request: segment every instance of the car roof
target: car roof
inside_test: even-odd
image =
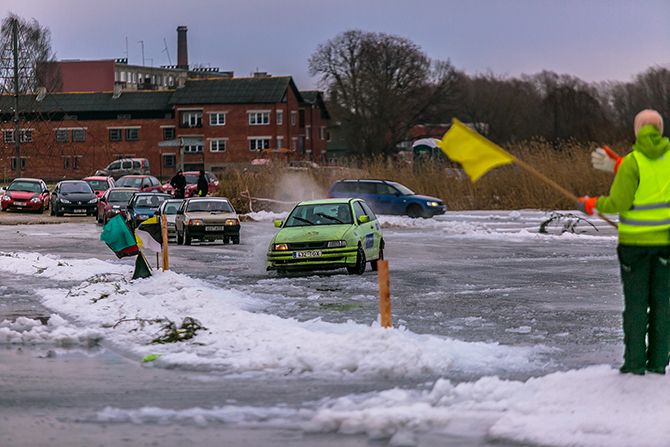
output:
[[[227,198],[223,197],[190,197],[183,200],[189,201],[193,201],[210,200],[224,200],[229,201]]]
[[[58,183],[87,183],[83,181],[85,180],[63,180]]]
[[[139,191],[139,189],[134,187],[116,186],[118,187],[114,187],[107,189],[110,191],[115,191],[119,190],[124,191]]]
[[[147,177],[152,177],[151,175],[145,174],[140,174],[136,175],[125,175],[122,177],[121,178],[127,177],[128,178]]]
[[[167,196],[171,198],[173,197],[166,193],[152,192],[138,192],[134,195],[139,196]]]
[[[342,180],[335,182],[338,183],[343,183],[364,182],[370,182],[383,183],[394,184],[398,184],[398,182],[386,180],[374,179],[345,179],[347,180]]]
[[[14,178],[16,179],[12,180],[12,183],[16,181],[22,181],[39,182],[43,182],[43,180],[35,178]]]
[[[298,203],[298,205],[306,205],[327,204],[333,204],[348,203],[352,201],[361,201],[361,199],[351,198],[331,198],[329,199],[324,199],[305,201]]]
[[[82,179],[83,180],[106,180],[113,177],[109,176],[89,176]]]

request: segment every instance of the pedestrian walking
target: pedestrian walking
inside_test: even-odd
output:
[[[617,171],[608,196],[580,198],[577,204],[578,209],[590,215],[596,213],[619,214],[617,255],[619,259],[624,296],[623,327],[624,335],[624,362],[620,369],[622,373],[644,374],[648,372],[664,374],[669,360],[670,336],[670,141],[663,136],[663,119],[657,111],[647,109],[642,111],[635,117],[634,128],[636,139],[631,152],[620,160],[616,160],[616,155],[605,155],[611,159],[615,159],[614,163],[606,162],[608,170]],[[594,166],[598,158],[594,155]]]
[[[175,189],[175,198],[182,199],[184,198],[186,185],[187,184],[186,179],[181,170],[178,170],[175,176],[174,175],[170,181],[170,185]]]
[[[197,195],[203,197],[207,195],[209,187],[207,179],[204,170],[200,170],[199,172],[199,176],[197,182]]]

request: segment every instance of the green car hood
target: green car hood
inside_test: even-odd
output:
[[[340,240],[345,239],[345,235],[347,231],[353,228],[352,225],[329,225],[307,226],[283,228],[278,231],[273,240],[274,243],[309,242],[329,240]]]

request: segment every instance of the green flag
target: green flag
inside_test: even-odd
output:
[[[120,215],[116,215],[104,226],[100,239],[108,245],[116,254],[118,258],[137,255],[138,251],[136,240],[126,223]]]
[[[132,279],[145,278],[152,276],[150,269],[143,254],[140,254],[136,259],[135,269],[133,274]]]

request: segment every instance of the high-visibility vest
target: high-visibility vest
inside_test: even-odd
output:
[[[620,219],[618,228],[619,232],[632,233],[638,233],[661,230],[670,228],[670,152],[657,159],[650,159],[638,151],[633,151],[632,156],[634,156],[638,166],[640,179],[631,208],[627,211],[620,213]]]

